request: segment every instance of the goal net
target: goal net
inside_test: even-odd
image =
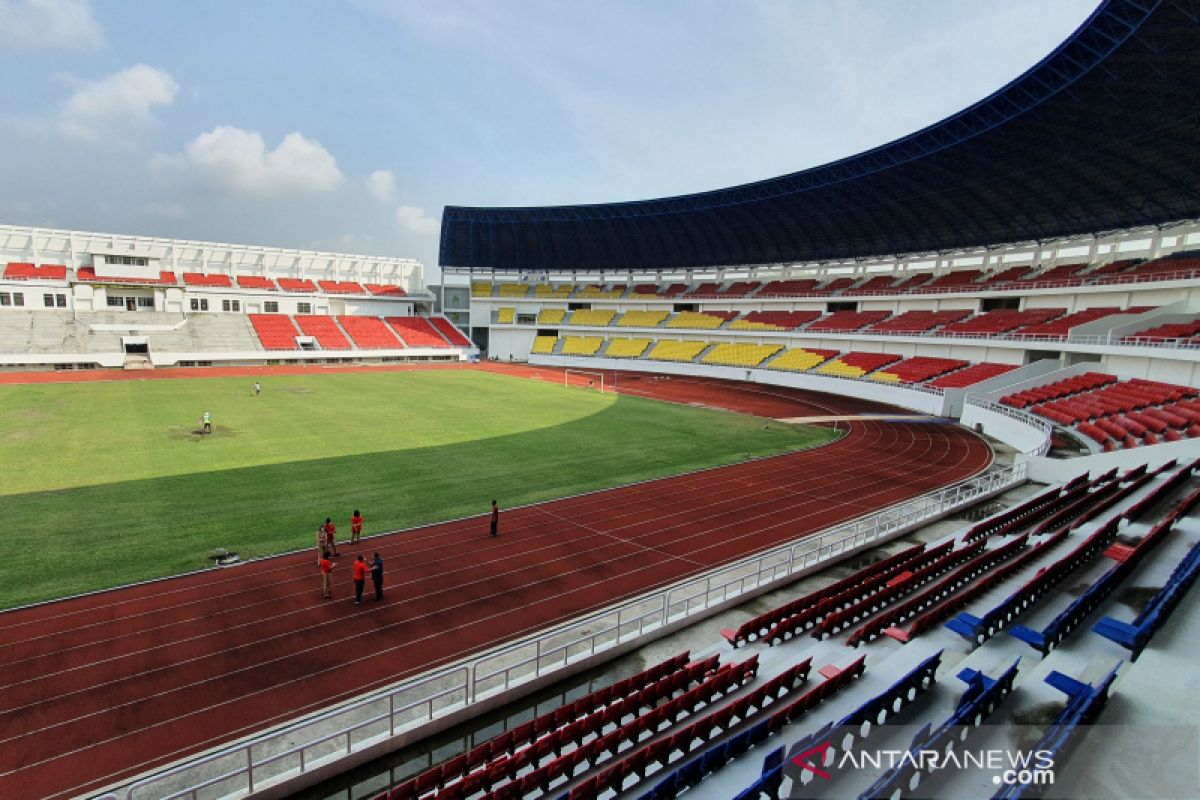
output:
[[[601,393],[605,393],[605,376],[602,372],[589,371],[574,369],[568,369],[564,371],[564,386],[569,387],[573,386],[578,387],[596,389]]]

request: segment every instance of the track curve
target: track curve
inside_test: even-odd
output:
[[[0,630],[6,665],[0,675],[0,797],[60,797],[81,794],[520,636],[968,477],[988,467],[992,452],[980,438],[953,424],[864,418],[844,422],[845,436],[821,448],[504,511],[499,539],[489,538],[485,516],[372,537],[364,550],[380,552],[388,565],[385,602],[352,605],[347,557],[336,572],[335,602],[322,602],[311,551],[275,557],[216,572],[207,572],[6,612]],[[782,388],[696,378],[659,379],[636,373],[616,374],[618,391],[677,402],[697,403],[770,417],[879,414],[897,411],[878,404]],[[561,382],[561,370],[488,365],[482,368]]]

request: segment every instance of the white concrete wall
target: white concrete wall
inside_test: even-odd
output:
[[[959,424],[998,440],[1022,453],[1032,451],[1043,445],[1046,440],[1047,434],[1045,430],[1024,422],[1017,418],[977,405],[967,403],[963,408]]]

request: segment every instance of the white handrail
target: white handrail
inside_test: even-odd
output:
[[[201,793],[220,783],[222,797],[238,798],[326,766],[336,760],[378,745],[397,735],[414,731],[480,700],[504,694],[580,661],[649,636],[665,627],[712,614],[730,600],[790,580],[872,542],[882,540],[1025,481],[1026,466],[1022,463],[992,469],[968,480],[758,554],[486,652],[330,710],[266,732],[135,781],[114,792],[98,796],[115,800],[199,800]]]

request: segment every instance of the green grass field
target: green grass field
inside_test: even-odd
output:
[[[832,435],[827,429],[773,425],[764,431],[760,419],[474,371],[416,371],[268,377],[261,397],[252,397],[252,379],[157,380],[0,386],[0,528],[6,531],[13,577],[0,583],[0,608],[206,567],[211,549],[224,546],[246,558],[311,546],[320,520],[333,517],[345,542],[351,510],[363,510],[367,534],[485,512],[493,496],[505,507],[816,445]],[[215,434],[200,436],[198,420],[205,410],[213,413]]]

